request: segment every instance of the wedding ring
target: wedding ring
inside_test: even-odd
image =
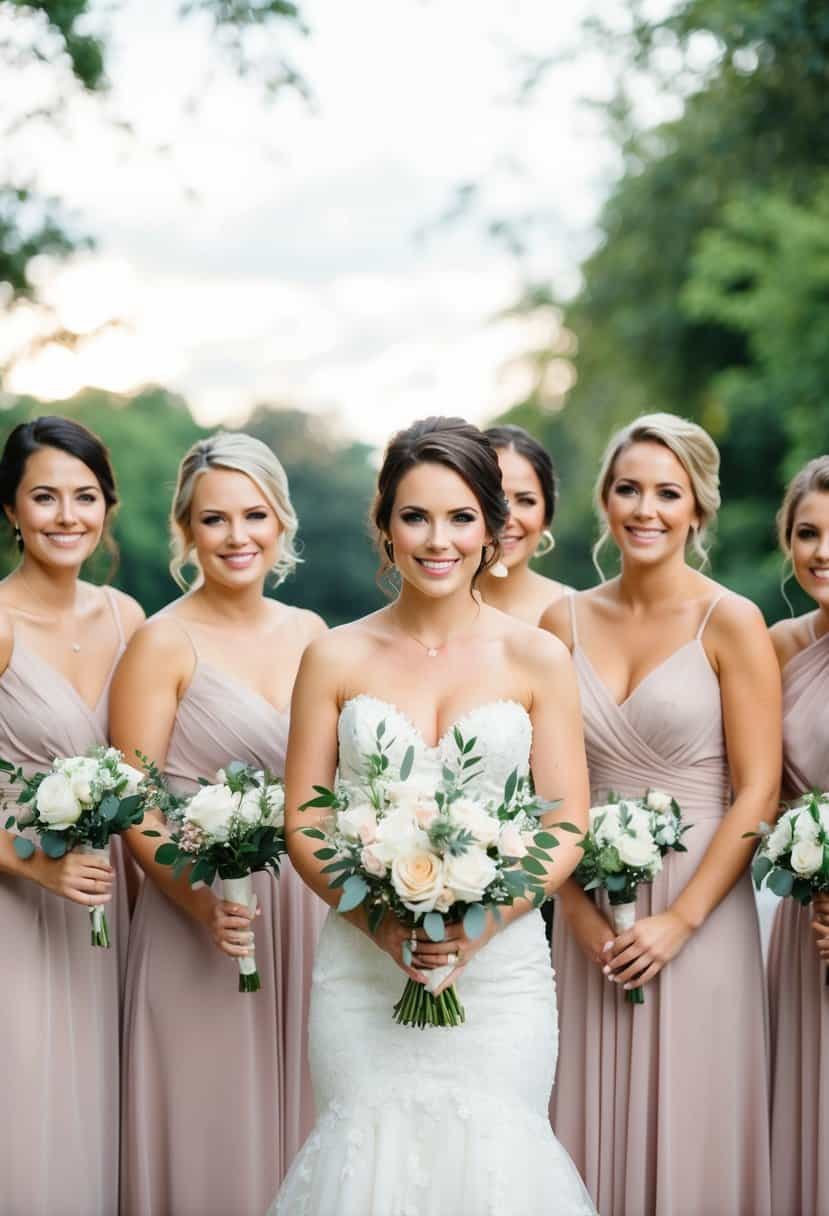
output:
[[[459,961],[459,955],[454,952],[447,955],[447,964],[455,966]]]

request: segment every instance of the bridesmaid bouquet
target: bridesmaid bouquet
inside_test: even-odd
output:
[[[783,812],[772,828],[764,826],[758,834],[762,838],[752,865],[752,874],[757,890],[765,885],[779,897],[794,897],[804,906],[810,903],[814,895],[829,892],[829,793],[811,792]],[[829,987],[829,967],[827,967],[826,983]]]
[[[432,942],[443,941],[446,924],[462,922],[468,938],[476,938],[484,931],[487,907],[499,918],[499,907],[525,897],[538,907],[545,899],[543,880],[557,838],[539,825],[540,817],[556,805],[536,797],[528,781],[514,770],[506,781],[502,799],[485,802],[465,790],[481,774],[473,737],[465,741],[457,726],[453,732],[457,753],[455,765],[444,765],[437,788],[410,778],[415,750],[409,746],[397,773],[391,772],[384,721],[376,729],[376,750],[365,758],[365,781],[358,786],[339,781],[333,791],[316,785],[317,796],[301,808],[323,808],[332,812],[325,828],[302,828],[304,834],[322,843],[314,856],[326,863],[322,872],[331,875],[330,886],[342,890],[337,909],[343,913],[365,904],[369,928],[374,934],[388,912],[412,929],[420,923]],[[458,963],[432,970],[425,985],[410,979],[393,1012],[396,1023],[409,1026],[458,1026],[466,1017],[454,986],[433,995]],[[412,964],[411,944],[403,943],[404,963]],[[557,828],[578,832],[572,824],[558,824]]]
[[[143,773],[125,763],[122,755],[117,749],[100,747],[85,755],[53,760],[51,772],[26,776],[20,768],[0,758],[0,770],[8,775],[8,783],[20,782],[23,787],[17,799],[18,810],[6,820],[5,827],[29,828],[38,835],[40,847],[49,858],[58,859],[73,849],[110,860],[109,842],[112,836],[140,823],[146,808],[152,805],[151,794]],[[91,945],[101,947],[110,947],[109,929],[103,905],[90,907]],[[35,851],[34,842],[23,834],[14,838],[14,849],[21,859],[29,859]]]
[[[662,868],[662,858],[670,850],[686,852],[681,838],[690,825],[683,825],[680,807],[670,795],[657,790],[649,790],[644,797],[637,799],[612,799],[607,804],[591,808],[589,828],[581,843],[585,855],[572,876],[587,891],[603,889],[607,892],[613,927],[617,934],[630,930],[635,922],[636,889],[642,883],[652,882]],[[644,1004],[644,991],[640,986],[626,990],[626,999],[633,1004]]]
[[[246,906],[252,914],[257,909],[251,874],[269,868],[278,876],[281,856],[285,853],[284,824],[284,792],[281,782],[271,774],[234,761],[217,772],[215,784],[202,783],[202,788],[191,798],[167,809],[168,819],[174,827],[169,837],[156,850],[155,859],[159,864],[170,865],[177,877],[188,869],[191,886],[201,882],[211,886],[217,875],[223,880],[223,899]],[[261,987],[254,954],[239,959],[239,992],[256,992]],[[145,831],[146,836],[161,836],[159,831]]]

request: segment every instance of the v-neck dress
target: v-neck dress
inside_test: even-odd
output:
[[[636,1006],[585,957],[560,911],[556,916],[553,944],[560,1008],[559,1071],[551,1105],[552,1126],[579,1169],[602,1216],[770,1216],[766,1018],[760,935],[750,877],[746,872],[677,956],[645,988],[645,1005]],[[578,596],[570,597],[574,660],[580,686],[592,801],[597,806],[611,793],[639,797],[651,786],[675,795],[691,828],[684,839],[687,853],[669,853],[654,883],[638,887],[637,918],[665,911],[691,879],[730,805],[730,786],[718,680],[707,658],[700,638],[716,602],[712,603],[696,636],[650,673],[621,705],[615,702],[578,643],[577,619]]]
[[[256,994],[239,994],[237,961],[221,953],[205,930],[163,894],[154,882],[145,878],[132,921],[124,1015],[121,1212],[127,1216],[262,1216],[287,1168],[314,1123],[314,1110],[307,1060],[307,1018],[314,950],[327,908],[299,878],[285,857],[278,882],[268,873],[254,874],[253,883],[262,913],[255,923],[257,965],[262,985]],[[183,794],[194,793],[199,776],[211,780],[218,768],[235,759],[283,775],[289,718],[250,688],[200,658],[189,687],[179,704],[164,770],[172,788]]]
[[[768,974],[770,1008],[772,1087],[772,1191],[774,1216],[829,1216],[829,989],[825,984],[826,964],[819,959],[811,926],[812,908],[784,898],[776,910],[769,951]],[[790,800],[812,789],[829,790],[829,634],[816,640],[812,631],[812,643],[790,660],[783,672],[784,796]]]
[[[24,878],[0,873],[0,1039],[3,1063],[0,1092],[0,1216],[111,1216],[117,1209],[118,1182],[119,1034],[119,959],[123,959],[127,932],[125,887],[116,848],[112,848],[117,883],[106,913],[115,944],[112,950],[91,947],[87,909]],[[94,708],[90,708],[67,678],[25,644],[17,627],[10,662],[0,677],[0,755],[31,773],[48,769],[54,758],[80,754],[107,742],[109,676]],[[8,799],[4,823],[20,789],[0,779],[0,790]],[[119,632],[118,656],[123,648],[120,618],[112,594],[106,592]]]

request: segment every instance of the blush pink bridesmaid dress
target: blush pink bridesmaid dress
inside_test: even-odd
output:
[[[327,907],[303,884],[285,858],[278,883],[268,872],[253,875],[261,913],[256,922],[256,960],[263,987],[256,994],[239,994],[237,961],[219,952],[204,928],[171,902],[149,878],[143,883],[132,921],[124,1015],[121,1213],[128,1216],[262,1216],[291,1161],[313,1125],[314,1113],[307,1059],[307,1016],[314,951]],[[198,777],[212,778],[217,768],[235,759],[283,774],[289,716],[224,671],[200,659],[195,645],[197,662],[191,682],[179,705],[164,769],[172,788],[183,795],[196,791]]]
[[[682,950],[645,989],[645,1004],[637,1007],[584,956],[561,913],[556,915],[553,944],[560,1008],[559,1064],[551,1107],[552,1126],[581,1173],[602,1216],[770,1216],[767,1038],[760,935],[750,877],[746,872]],[[608,792],[638,797],[650,786],[674,794],[692,826],[685,838],[688,853],[669,853],[655,883],[639,887],[636,915],[640,918],[666,910],[689,881],[729,806],[729,779],[718,682],[700,640],[716,600],[710,606],[697,635],[646,676],[622,704],[616,704],[577,641],[578,598],[570,598],[574,658],[580,686],[593,804],[606,800]]]
[[[817,954],[811,925],[812,909],[786,898],[777,907],[769,950],[768,977],[770,1007],[772,1090],[772,1191],[774,1216],[829,1216],[829,991],[824,982],[825,965]],[[829,790],[829,634],[815,640],[812,624],[812,643],[790,660],[783,670],[784,796],[791,799],[811,789]]]
[[[111,1216],[118,1209],[119,971],[125,959],[128,929],[126,887],[118,840],[111,851],[116,877],[113,900],[106,907],[115,948],[91,948],[87,908],[52,893],[24,878],[0,874],[0,1048],[2,1055],[0,1134],[0,1216]],[[0,679],[0,756],[30,772],[47,770],[55,757],[79,754],[107,742],[109,676],[94,707],[90,707],[66,678],[25,643],[25,629],[16,624],[12,656]],[[113,668],[123,648],[122,626],[113,595],[105,590],[118,630],[118,649]],[[0,786],[8,801],[1,820],[7,819],[20,788]]]

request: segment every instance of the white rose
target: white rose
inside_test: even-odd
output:
[[[122,796],[128,796],[136,794],[145,777],[144,773],[125,763],[121,762],[118,766],[119,773],[122,778],[126,777],[127,784],[123,792]]]
[[[457,899],[455,893],[450,887],[444,887],[438,896],[435,903],[435,910],[442,913],[448,912]]]
[[[636,834],[632,835],[624,834],[618,840],[616,846],[620,860],[626,865],[638,868],[651,868],[659,858],[659,852],[650,836]]]
[[[263,816],[262,803],[262,789],[247,789],[241,798],[238,807],[238,814],[245,822],[252,825],[260,822]]]
[[[497,865],[482,848],[473,848],[456,857],[449,855],[444,860],[445,883],[454,891],[456,900],[464,902],[476,902],[481,900],[486,889],[497,875]]]
[[[655,839],[657,844],[663,846],[668,847],[672,846],[676,843],[678,834],[676,824],[674,820],[669,818],[659,822],[655,832]]]
[[[267,822],[272,826],[279,828],[284,827],[284,815],[285,801],[284,788],[278,784],[271,784],[265,788],[265,798],[267,805]]]
[[[35,800],[40,819],[55,830],[62,830],[75,823],[80,817],[82,809],[80,802],[73,792],[72,785],[68,777],[62,773],[58,772],[48,775],[39,786]]]
[[[369,874],[376,877],[383,877],[386,872],[386,867],[385,863],[377,854],[373,848],[369,846],[362,849],[361,854],[361,864],[364,870]]]
[[[93,783],[99,776],[99,765],[97,759],[81,757],[75,758],[63,766],[63,773],[70,783],[74,797],[83,803],[90,804],[93,800]]]
[[[427,848],[428,840],[425,834],[419,827],[413,813],[409,808],[402,806],[391,811],[381,818],[377,824],[374,846],[377,853],[387,864],[391,863],[395,856],[419,848]]]
[[[339,812],[337,819],[338,830],[349,840],[354,841],[360,840],[364,845],[372,844],[377,837],[377,817],[374,808],[366,803],[351,806],[346,810]]]
[[[590,828],[599,844],[614,844],[620,835],[621,830],[619,812],[619,808],[616,803],[590,808]]]
[[[498,848],[501,856],[511,858],[520,858],[526,855],[527,847],[520,833],[512,823],[507,823],[501,829],[499,837]]]
[[[771,860],[775,861],[792,846],[792,820],[789,814],[784,814],[777,822],[773,830],[766,836],[763,846],[763,851]]]
[[[794,827],[794,839],[799,842],[804,841],[812,843],[816,841],[818,837],[820,829],[819,825],[808,811],[802,811],[797,817]]]
[[[660,790],[649,790],[645,800],[647,808],[652,811],[661,814],[666,812],[671,808],[672,800],[670,795],[661,791]]]
[[[495,844],[499,836],[500,825],[498,819],[488,813],[484,807],[479,803],[467,798],[460,798],[452,803],[450,809],[450,818],[456,826],[469,832],[477,844],[485,848]]]
[[[193,797],[186,809],[185,818],[199,827],[208,835],[219,841],[226,840],[231,818],[239,809],[239,800],[226,785],[214,785],[204,787]]]
[[[791,867],[797,874],[808,877],[814,874],[821,868],[823,861],[823,846],[816,842],[807,840],[801,840],[793,846],[791,853]]]
[[[408,780],[388,782],[385,786],[386,797],[394,805],[407,805],[424,800],[434,800],[434,782],[430,782],[424,774],[412,774]]]
[[[427,912],[433,910],[444,886],[443,862],[435,853],[424,849],[417,849],[394,857],[391,867],[391,878],[394,889],[409,910]]]

